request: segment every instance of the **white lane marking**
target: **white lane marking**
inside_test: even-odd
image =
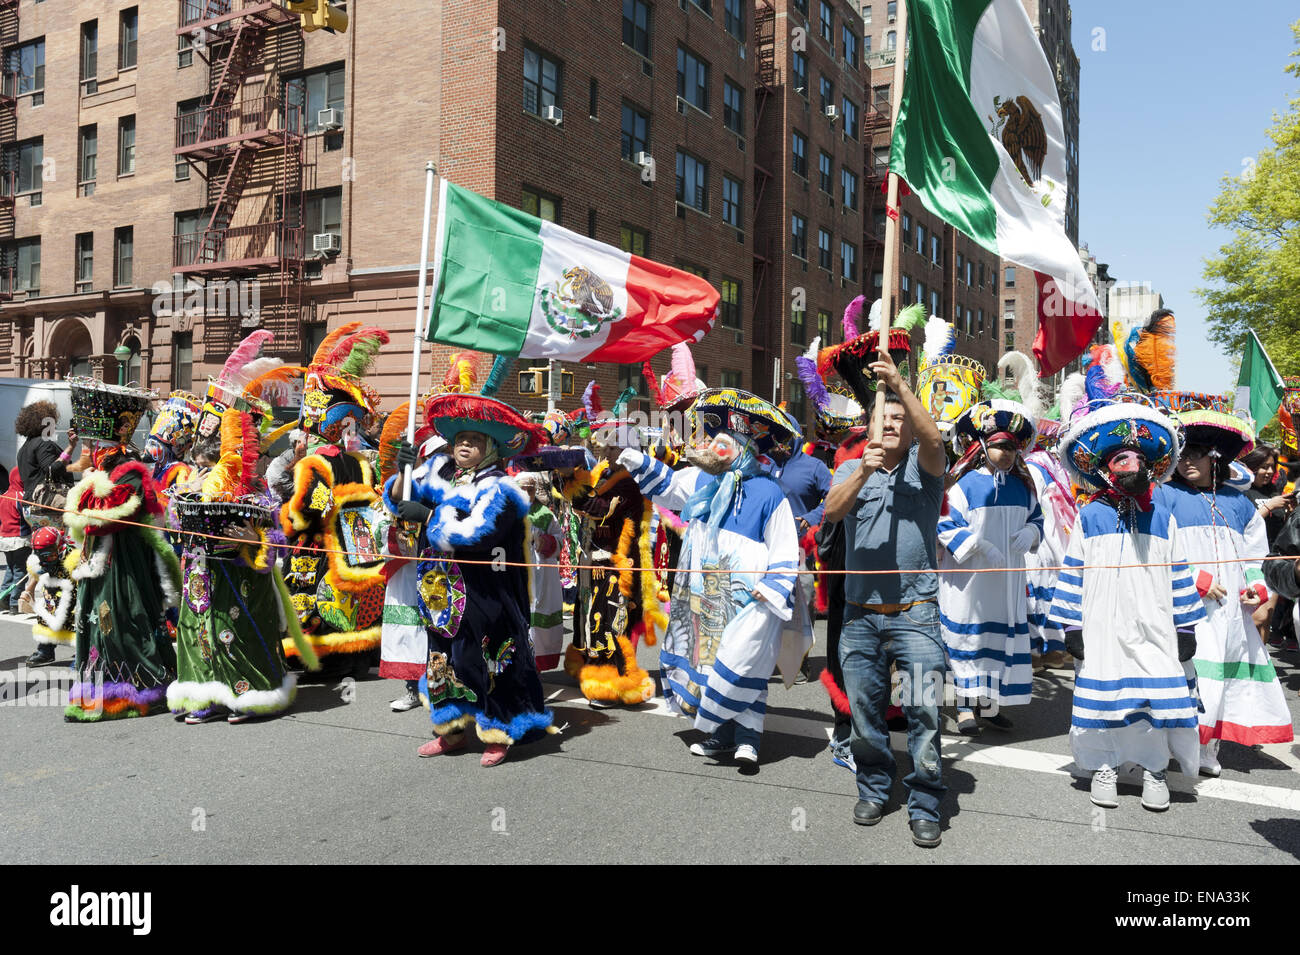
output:
[[[942,746],[942,756],[950,762],[982,765],[1085,779],[1091,775],[1076,768],[1070,755],[1014,747],[982,744],[948,736]],[[1234,780],[1201,778],[1193,779],[1171,771],[1166,781],[1172,791],[1300,813],[1300,790]],[[829,739],[832,729],[827,721],[769,713],[765,721],[765,730],[804,738]],[[635,707],[617,709],[632,714],[677,716],[660,696]],[[577,688],[563,685],[546,697],[548,703],[585,705],[585,699]],[[1291,744],[1272,744],[1263,748],[1263,752],[1300,771],[1300,760],[1291,753]],[[1141,786],[1141,770],[1129,766],[1121,775],[1121,782]],[[891,748],[898,752],[907,752],[907,738],[904,732],[892,732]]]

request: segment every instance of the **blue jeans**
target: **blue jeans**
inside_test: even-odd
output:
[[[896,663],[902,682],[902,707],[908,722],[908,749],[914,766],[903,782],[908,791],[909,816],[939,822],[939,806],[947,788],[942,782],[940,718],[946,662],[940,630],[938,604],[930,601],[896,613],[877,613],[847,604],[839,648],[845,690],[852,710],[850,745],[856,763],[859,798],[885,805],[897,770],[885,721],[885,711],[891,692],[890,665]]]
[[[719,725],[710,738],[710,741],[723,745],[738,747],[742,745],[750,745],[757,751],[759,746],[761,735],[759,731],[743,726],[731,719]]]

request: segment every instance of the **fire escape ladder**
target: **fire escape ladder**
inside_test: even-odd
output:
[[[219,188],[198,254],[195,264],[213,260],[219,251],[224,240],[224,231],[229,228],[252,167],[257,148],[241,144],[227,163],[225,176],[221,178]]]

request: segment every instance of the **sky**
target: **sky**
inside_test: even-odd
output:
[[[1208,342],[1205,308],[1194,290],[1203,285],[1203,262],[1232,237],[1228,230],[1209,227],[1206,216],[1225,174],[1240,175],[1245,160],[1272,144],[1265,132],[1299,90],[1296,78],[1283,71],[1295,46],[1289,25],[1300,17],[1300,5],[1293,0],[1239,0],[1230,4],[1200,0],[1072,0],[1072,36],[1080,64],[1080,239],[1118,281],[1149,282],[1176,314],[1178,389],[1222,393],[1235,388],[1233,360]]]

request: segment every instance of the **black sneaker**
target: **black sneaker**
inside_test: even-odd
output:
[[[41,644],[24,662],[26,666],[31,667],[49,665],[55,662],[54,646],[51,644]]]

